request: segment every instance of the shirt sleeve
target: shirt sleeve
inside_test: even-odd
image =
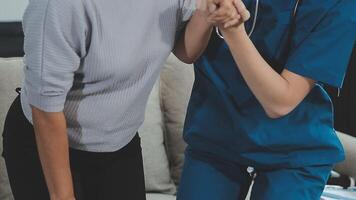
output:
[[[331,9],[327,13],[316,26],[312,28],[308,36],[292,49],[290,56],[287,60],[286,69],[293,72],[316,81],[336,87],[341,88],[342,86],[348,64],[350,59],[356,36],[356,16],[354,13],[356,10],[356,1],[352,0],[341,0]],[[293,37],[294,41],[303,34],[307,30],[297,30]],[[298,27],[305,27],[309,24],[306,17],[303,22],[305,23]]]
[[[24,48],[25,54],[25,79],[24,86],[28,100],[30,105],[34,106],[46,112],[59,112],[63,111],[64,106],[67,94],[73,84],[74,74],[79,68],[81,60],[86,54],[87,42],[86,38],[88,27],[85,16],[84,6],[80,0],[43,0],[39,1],[30,1],[23,18],[23,24],[25,36]]]
[[[183,5],[181,9],[182,11],[182,21],[183,23],[188,21],[192,16],[192,15],[196,8],[196,0],[183,0]]]

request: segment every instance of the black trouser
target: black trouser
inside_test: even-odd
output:
[[[76,198],[79,200],[145,200],[145,195],[144,178],[140,140],[137,134],[134,139],[125,147],[119,151],[107,153],[98,153],[82,151],[70,149],[70,160]],[[23,113],[20,103],[20,98],[18,97],[11,106],[5,122],[3,137],[4,156],[11,186],[15,200],[48,200],[49,196],[41,166],[36,145],[33,126],[28,122]]]

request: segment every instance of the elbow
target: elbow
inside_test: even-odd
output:
[[[172,51],[172,52],[180,61],[186,64],[193,64],[196,60],[199,57],[195,55],[190,55],[189,53],[178,48],[177,48]]]
[[[186,64],[193,64],[196,60],[196,58],[180,54],[175,53],[173,52],[174,55],[182,62]]]
[[[291,113],[294,109],[294,107],[290,106],[275,106],[277,107],[265,109],[266,115],[271,119],[279,119],[284,117]]]
[[[186,64],[193,64],[195,61],[195,59],[187,57],[179,57],[177,56],[178,59],[182,62]]]

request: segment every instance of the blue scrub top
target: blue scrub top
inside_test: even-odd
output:
[[[267,62],[276,69],[281,67],[318,82],[308,96],[288,115],[278,119],[271,119],[265,113],[262,107],[246,84],[235,63],[226,43],[214,33],[206,51],[195,64],[195,73],[196,77],[188,109],[184,133],[184,137],[189,147],[200,155],[212,156],[223,160],[232,161],[242,165],[253,166],[258,168],[297,167],[335,163],[344,159],[344,152],[333,127],[333,110],[331,100],[323,88],[324,83],[341,88],[356,36],[356,0],[324,0],[320,1],[304,0],[298,10],[295,24],[291,20],[294,7],[296,0],[261,0],[256,28],[251,38],[255,45]],[[255,0],[246,0],[245,3],[254,16]],[[247,32],[249,30],[253,19],[246,23]],[[291,35],[287,33],[294,25],[295,30]],[[289,51],[285,48],[290,44]]]

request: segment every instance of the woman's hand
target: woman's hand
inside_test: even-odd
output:
[[[241,16],[236,7],[239,3],[240,2],[233,2],[237,0],[198,0],[197,3],[197,12],[201,13],[206,17],[207,21],[213,25],[217,26],[221,26],[226,28],[234,26],[237,26],[244,22],[248,20],[249,16],[247,18],[246,15],[250,12],[244,13]]]
[[[244,12],[244,16],[239,16],[237,8],[234,4],[239,5],[240,2],[232,2],[235,0],[197,0],[197,9],[193,15],[191,19],[187,25],[184,33],[180,37],[175,46],[173,53],[182,61],[189,64],[193,63],[203,52],[207,46],[210,39],[211,34],[213,30],[213,25],[226,27],[233,26],[239,26],[245,21],[249,19],[249,13]]]
[[[239,32],[246,33],[244,23],[249,20],[251,16],[249,11],[246,7],[242,0],[234,0],[233,3],[235,11],[235,12],[238,17],[226,23],[219,23],[218,26],[222,31],[229,32]],[[211,20],[213,21],[218,18],[219,13],[215,12],[209,16],[209,20]]]

